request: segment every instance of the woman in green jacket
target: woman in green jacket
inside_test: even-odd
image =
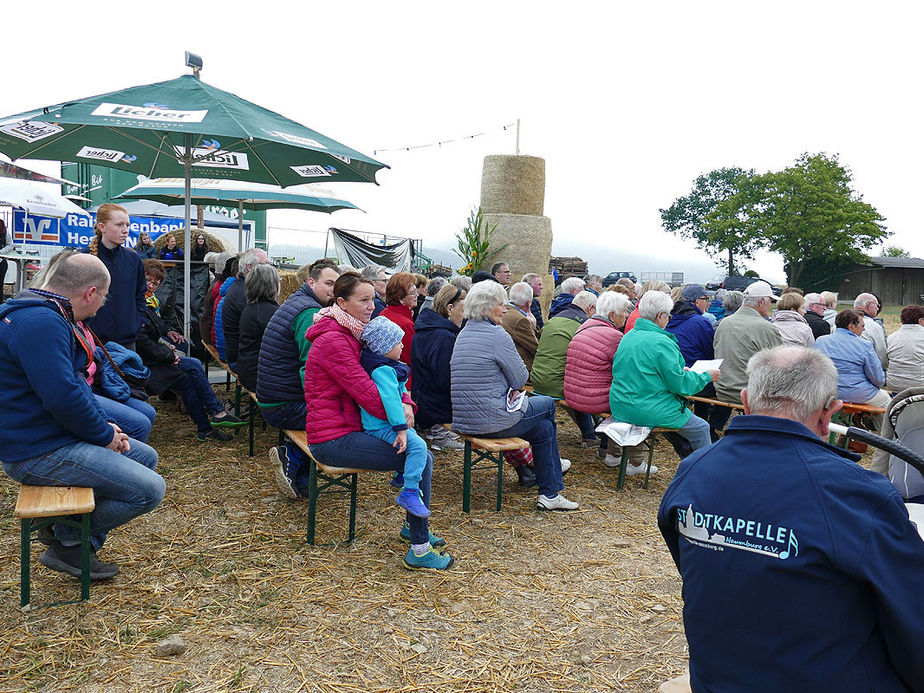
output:
[[[627,333],[621,341],[613,361],[613,379],[609,397],[611,414],[615,420],[646,427],[658,426],[678,429],[677,433],[687,441],[693,450],[709,445],[711,441],[708,422],[694,415],[686,406],[685,396],[698,394],[708,383],[718,381],[720,374],[717,369],[698,374],[687,369],[675,336],[665,330],[673,304],[669,295],[655,291],[646,293],[639,303],[639,316],[634,329]]]

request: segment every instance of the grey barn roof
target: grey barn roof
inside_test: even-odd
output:
[[[888,257],[872,257],[869,264],[885,268],[897,268],[920,269],[924,269],[924,259],[918,258]]]

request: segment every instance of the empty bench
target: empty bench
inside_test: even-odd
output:
[[[93,489],[82,487],[37,486],[21,485],[13,516],[21,520],[21,606],[25,607],[30,604],[31,534],[54,524],[63,524],[79,528],[81,532],[81,599],[56,602],[48,606],[74,603],[89,599],[90,589],[90,514],[95,508]]]
[[[330,467],[320,462],[311,454],[304,430],[284,430],[283,434],[308,456],[312,463],[310,467],[307,530],[307,544],[315,545],[316,512],[317,500],[320,495],[337,495],[350,494],[349,529],[347,543],[353,542],[355,535],[355,527],[357,488],[357,474],[377,471],[367,469]]]

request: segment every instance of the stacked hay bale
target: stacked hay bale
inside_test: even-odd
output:
[[[507,262],[511,271],[511,281],[518,280],[525,274],[531,272],[543,275],[543,293],[540,299],[544,313],[548,308],[554,289],[554,282],[548,271],[552,240],[551,220],[544,216],[545,160],[530,156],[490,155],[484,158],[481,192],[481,207],[487,228],[496,227],[491,240],[491,249],[507,245],[493,260]]]
[[[205,229],[191,228],[190,233],[191,242],[195,242],[196,235],[203,234],[206,238],[206,242],[211,252],[236,251],[223,237],[211,233]],[[184,229],[180,228],[173,232],[161,234],[154,243],[154,245],[158,252],[165,246],[169,235],[173,235],[176,239],[178,246],[186,252],[184,235],[185,237]]]

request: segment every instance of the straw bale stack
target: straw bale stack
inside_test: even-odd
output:
[[[211,233],[205,229],[193,228],[190,231],[190,237],[193,242],[196,236],[201,233],[205,235],[207,243],[211,252],[236,251],[236,249],[225,241],[222,237]],[[174,235],[177,241],[177,245],[185,251],[184,236],[184,229],[180,228],[172,232],[162,234],[154,241],[154,245],[159,252],[166,244],[168,235]]]
[[[277,270],[280,279],[279,304],[281,305],[301,284],[296,275],[296,272],[291,270]]]
[[[545,170],[545,162],[543,158],[528,156],[491,155],[484,157],[481,191],[481,208],[484,213],[503,213],[536,216],[542,217],[544,208]]]

